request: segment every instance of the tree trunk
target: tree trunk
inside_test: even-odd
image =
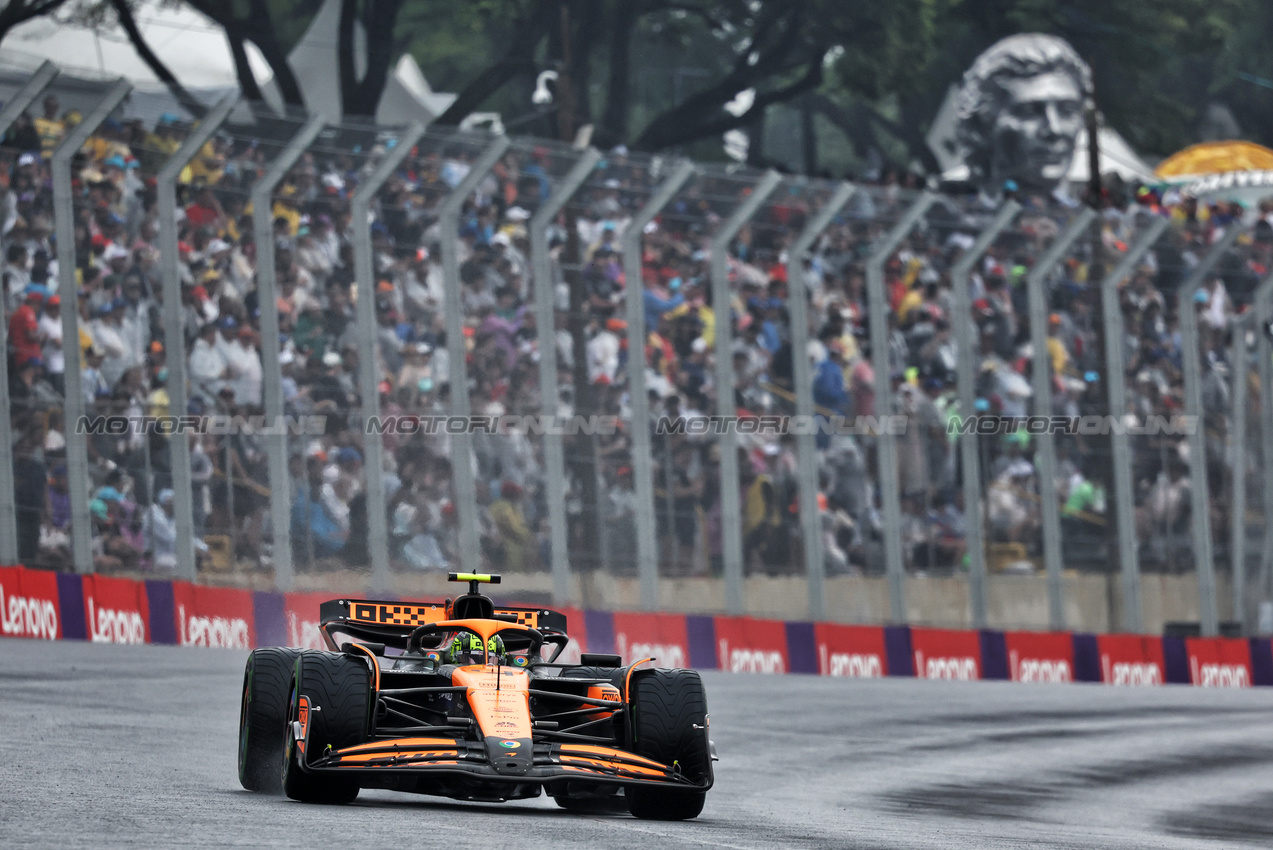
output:
[[[348,116],[360,116],[374,118],[391,70],[395,44],[394,29],[401,3],[364,2],[358,15],[358,0],[343,0],[338,42],[343,115]],[[360,81],[357,77],[355,39],[356,23],[361,20],[366,37],[367,57],[365,73]]]
[[[571,4],[572,31],[570,59],[574,120],[575,128],[593,123],[591,97],[591,65],[593,48],[599,38],[600,5],[593,0],[589,0],[581,6],[577,1]]]
[[[195,98],[189,92],[155,53],[151,49],[138,27],[131,9],[125,0],[111,0],[111,4],[116,12],[120,24],[127,34],[137,53],[153,72],[167,87],[175,99],[196,118],[202,118],[206,113],[206,108]]]
[[[285,104],[293,107],[304,108],[304,100],[297,80],[291,68],[286,54],[277,40],[274,25],[264,0],[251,0],[251,17],[243,22],[245,36],[256,45],[273,71],[275,81]]]
[[[598,141],[608,146],[622,142],[627,138],[630,97],[631,55],[632,32],[638,16],[638,5],[628,0],[618,0],[616,16],[612,24],[609,51],[609,67],[606,104],[598,134]]]
[[[800,101],[802,154],[803,172],[808,175],[815,175],[818,169],[818,158],[816,132],[815,114],[809,94]]]

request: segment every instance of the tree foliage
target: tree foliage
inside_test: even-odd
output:
[[[411,51],[436,89],[458,92],[457,101],[439,121],[454,125],[476,109],[501,112],[508,127],[524,132],[556,133],[557,119],[537,112],[529,99],[539,72],[557,69],[572,82],[574,123],[593,123],[597,142],[649,149],[690,148],[736,127],[758,129],[780,104],[823,115],[862,156],[871,149],[888,151],[901,164],[916,160],[935,166],[922,138],[948,90],[978,54],[1003,36],[1034,30],[1067,38],[1094,67],[1098,105],[1107,121],[1146,155],[1169,153],[1216,130],[1216,114],[1234,117],[1240,134],[1273,143],[1273,55],[1264,48],[1273,31],[1273,5],[1264,0],[865,0],[415,0],[409,3],[343,0],[337,56],[345,114],[372,114],[399,51]],[[129,32],[129,11],[145,2],[188,3],[225,29],[245,97],[262,99],[247,62],[247,44],[254,44],[271,68],[283,101],[299,108],[303,99],[286,56],[322,5],[322,0],[73,0],[69,8],[117,17]],[[12,0],[0,10],[0,37],[18,22],[62,8],[66,0]],[[183,102],[188,95],[136,33],[134,41],[143,57]],[[352,58],[354,23],[366,28],[370,50],[365,69]]]

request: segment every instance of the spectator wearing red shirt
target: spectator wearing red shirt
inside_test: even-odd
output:
[[[215,227],[224,216],[224,212],[213,191],[209,188],[205,187],[198,193],[194,202],[187,206],[186,211],[187,220],[194,228]]]
[[[43,294],[37,289],[32,288],[27,290],[24,303],[15,310],[9,321],[9,337],[15,364],[21,364],[30,359],[41,357],[42,349],[38,327],[39,318],[37,311],[42,308]]]

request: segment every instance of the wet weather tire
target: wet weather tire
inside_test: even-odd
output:
[[[289,721],[299,719],[299,696],[303,694],[309,698],[309,738],[305,757],[310,763],[319,758],[329,749],[336,750],[364,742],[367,737],[371,712],[371,675],[368,665],[360,659],[337,653],[311,651],[302,653],[295,663],[289,702]],[[295,740],[289,733],[283,765],[283,790],[289,798],[305,802],[340,804],[352,802],[360,791],[357,780],[330,773],[307,773],[298,765]]]
[[[239,733],[238,768],[241,785],[247,790],[277,795],[283,792],[279,767],[284,748],[291,679],[298,650],[279,648],[256,649],[249,655],[245,670]]]
[[[630,681],[631,694],[633,750],[638,754],[668,765],[677,764],[683,776],[694,783],[706,783],[711,777],[710,745],[708,740],[706,695],[699,675],[696,671],[658,669],[634,671]],[[661,820],[683,820],[697,817],[703,810],[706,791],[681,791],[645,786],[629,786],[625,790],[631,814],[639,818]]]

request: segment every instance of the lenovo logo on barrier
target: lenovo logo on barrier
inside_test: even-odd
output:
[[[819,644],[820,669],[823,675],[835,677],[866,678],[881,678],[883,674],[883,666],[880,658],[877,654],[829,653],[826,644]]]
[[[58,630],[58,622],[56,606],[51,600],[9,595],[6,600],[3,585],[0,585],[0,633],[10,636],[38,638],[53,640],[57,638]]]
[[[922,652],[916,651],[915,655],[916,663],[915,668],[917,674],[927,679],[951,680],[966,681],[977,680],[979,676],[977,660],[970,657],[930,657],[925,659]]]
[[[1162,675],[1157,664],[1153,663],[1119,662],[1111,665],[1108,656],[1103,655],[1102,660],[1105,671],[1105,680],[1110,684],[1124,686],[1162,685]]]
[[[1193,681],[1203,687],[1250,687],[1251,683],[1245,666],[1214,663],[1203,664],[1199,665],[1197,659],[1191,659],[1193,667]]]
[[[242,619],[231,619],[219,617],[186,617],[184,605],[178,605],[178,614],[180,625],[180,645],[219,648],[250,649],[250,644],[248,623]]]
[[[681,646],[674,644],[664,644],[641,642],[634,642],[629,645],[626,633],[618,633],[616,637],[616,644],[620,655],[627,658],[630,662],[651,657],[656,659],[660,666],[679,668],[686,666],[685,651]]]
[[[88,612],[89,637],[92,642],[123,644],[142,644],[146,642],[145,627],[141,614],[136,611],[119,611],[108,608],[95,608],[94,599],[90,596],[87,600]]]
[[[1010,656],[1012,680],[1022,682],[1049,683],[1066,683],[1074,681],[1070,664],[1062,659],[1028,658],[1021,659],[1016,651],[1011,651]]]
[[[289,612],[287,616],[289,641],[288,646],[296,648],[315,649],[321,650],[327,648],[321,632],[319,622],[300,618],[294,613]]]
[[[786,673],[782,652],[776,650],[770,651],[756,649],[736,648],[731,651],[727,640],[721,639],[719,643],[719,657],[724,669],[732,672],[778,674]]]

